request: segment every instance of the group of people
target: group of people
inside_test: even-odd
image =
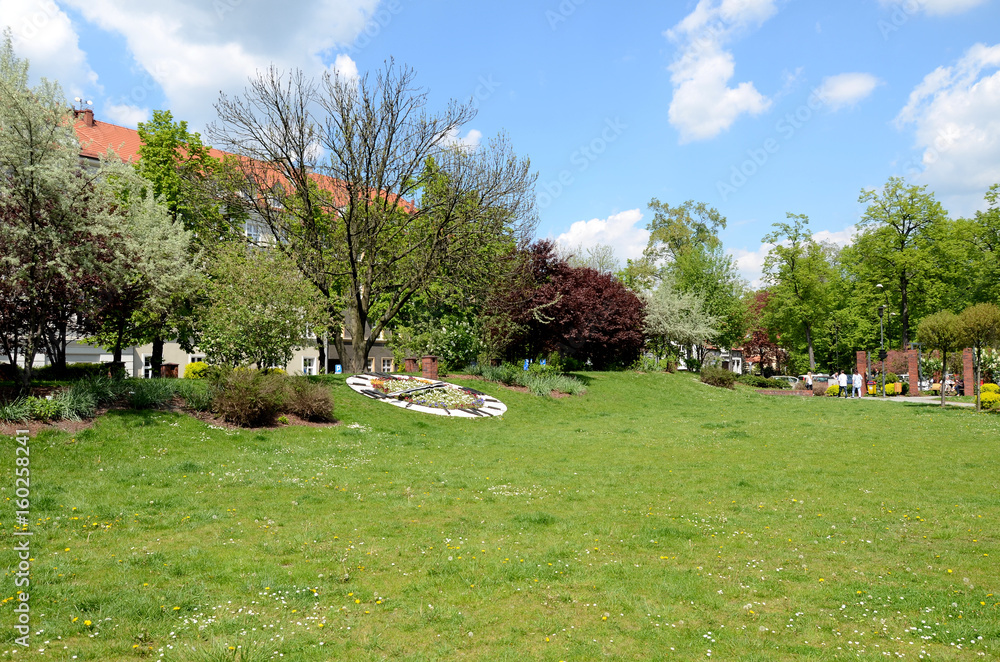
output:
[[[861,374],[856,371],[851,375],[842,371],[838,371],[833,374],[830,379],[831,385],[835,384],[839,386],[837,397],[843,396],[846,400],[848,396],[849,385],[851,388],[851,398],[861,398],[864,380]],[[810,372],[808,381],[811,387],[812,376]]]

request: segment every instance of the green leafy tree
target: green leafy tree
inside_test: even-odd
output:
[[[705,312],[715,320],[717,333],[713,341],[725,347],[737,347],[741,345],[746,335],[749,322],[747,308],[743,302],[748,288],[738,273],[734,259],[725,253],[720,245],[713,249],[698,245],[680,255],[678,259],[662,270],[663,278],[670,278],[679,291],[695,295],[703,302]],[[704,344],[700,344],[698,360],[703,360]]]
[[[678,291],[669,280],[662,280],[655,291],[645,293],[646,311],[644,322],[644,330],[647,337],[647,344],[660,359],[667,357],[677,358],[680,348],[703,344],[716,336],[719,319],[713,317],[704,310],[704,305],[697,295]]]
[[[949,311],[941,311],[925,318],[918,326],[917,335],[921,342],[930,350],[938,350],[942,352],[941,407],[945,406],[945,384],[948,373],[948,353],[960,350],[964,344],[961,323],[957,315]]]
[[[221,241],[241,240],[244,218],[239,213],[240,205],[233,204],[234,192],[225,189],[221,162],[211,154],[211,148],[204,144],[199,133],[189,131],[186,121],[175,121],[170,111],[154,110],[151,121],[138,123],[138,133],[142,143],[138,150],[140,158],[135,164],[136,171],[151,184],[150,194],[165,204],[171,216],[180,222],[191,235],[190,248],[192,255]],[[192,327],[191,315],[196,303],[188,297],[195,291],[189,288],[177,292],[180,296],[162,308],[162,316],[148,319],[147,326],[152,329],[152,375],[158,376],[162,365],[164,341],[173,336],[189,346],[188,330]]]
[[[808,216],[788,213],[789,223],[774,223],[775,231],[765,236],[761,241],[775,245],[764,260],[763,275],[771,295],[767,308],[768,326],[777,329],[786,343],[802,337],[807,348],[809,371],[815,371],[816,365],[814,346],[816,329],[826,320],[831,308],[830,295],[834,272],[828,260],[828,254],[820,244],[813,239],[808,226]]]
[[[983,350],[990,347],[995,347],[1000,341],[1000,308],[994,304],[984,303],[967,308],[960,314],[959,319],[961,334],[965,344],[970,345],[975,352],[976,360],[975,390],[977,411],[981,410],[980,387],[983,359]]]
[[[900,319],[900,340],[902,349],[908,346],[914,306],[914,296],[926,296],[942,266],[932,249],[934,235],[941,230],[940,226],[947,220],[946,213],[925,187],[909,185],[901,178],[894,177],[889,179],[881,191],[863,190],[858,202],[869,204],[858,225],[861,231],[850,251],[855,271],[873,287],[875,283],[884,283],[896,301]]]
[[[248,247],[233,243],[218,247],[211,262],[205,305],[197,314],[198,346],[210,363],[232,366],[256,366],[260,369],[288,365],[296,348],[304,346],[311,330],[327,323],[322,301],[312,284],[304,280],[295,265],[279,251]]]
[[[700,202],[689,200],[680,205],[673,207],[653,197],[648,207],[655,213],[647,227],[650,232],[647,249],[644,254],[652,263],[672,262],[699,246],[712,250],[720,246],[718,231],[726,228],[726,219],[714,208]]]
[[[366,75],[357,80],[327,75],[318,83],[297,72],[284,76],[272,68],[255,76],[243,98],[221,97],[216,105],[220,121],[211,134],[221,145],[240,156],[229,161],[239,174],[237,182],[248,211],[325,297],[331,321],[346,319],[346,330],[352,339],[349,354],[336,327],[331,334],[348,370],[363,370],[371,347],[409,300],[438,281],[462,282],[496,276],[498,265],[483,248],[507,241],[523,246],[535,225],[533,175],[527,160],[517,157],[502,136],[476,149],[456,148],[447,138],[475,116],[474,106],[453,103],[444,113],[426,113],[426,93],[414,86],[414,72],[390,62],[373,78]]]

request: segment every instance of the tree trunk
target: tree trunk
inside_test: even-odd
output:
[[[319,353],[319,365],[317,374],[327,374],[327,365],[326,346],[323,338],[316,334],[316,341]]]
[[[976,399],[976,408],[977,412],[981,411],[981,397],[980,393],[981,375],[981,349],[978,345],[976,348],[976,362],[974,374],[975,382],[973,386]]]
[[[942,351],[943,358],[942,375],[940,387],[941,403],[941,408],[945,407],[945,396],[947,377],[948,373],[947,366],[947,351]]]
[[[813,342],[811,332],[811,327],[809,324],[805,324],[805,329],[808,348],[809,364],[811,373],[815,371],[815,360]]]
[[[163,362],[163,357],[164,341],[159,333],[154,339],[152,345],[152,354],[150,362],[151,366],[151,376],[154,378],[160,377],[161,373],[161,369]]]
[[[900,277],[901,300],[901,308],[900,312],[901,320],[901,344],[900,349],[904,350],[908,347],[909,335],[908,331],[909,321],[908,298],[908,278],[904,275]]]

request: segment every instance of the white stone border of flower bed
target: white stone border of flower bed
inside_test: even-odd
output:
[[[493,397],[473,389],[441,381],[429,380],[407,375],[395,375],[376,373],[363,373],[347,377],[346,383],[353,390],[367,397],[405,409],[430,414],[469,418],[479,418],[501,416],[506,412],[507,408],[505,404]],[[372,379],[387,379],[414,381],[415,385],[426,384],[441,388],[460,390],[483,397],[484,404],[478,408],[462,408],[452,409],[429,407],[409,402],[384,394],[373,387]]]

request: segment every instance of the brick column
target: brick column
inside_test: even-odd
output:
[[[908,350],[907,357],[909,377],[909,395],[914,396],[919,395],[919,350]]]
[[[862,382],[861,393],[862,397],[867,397],[867,383],[869,376],[867,373],[867,352],[863,351],[856,351],[856,369],[858,374],[862,375]]]
[[[406,357],[404,361],[404,372],[411,373],[417,371],[417,357]]]
[[[426,379],[437,380],[438,378],[438,358],[435,356],[422,356],[422,377]]]
[[[963,395],[967,394],[974,395],[976,387],[974,364],[974,353],[972,349],[965,349],[963,352],[963,376],[965,387],[965,391]]]

